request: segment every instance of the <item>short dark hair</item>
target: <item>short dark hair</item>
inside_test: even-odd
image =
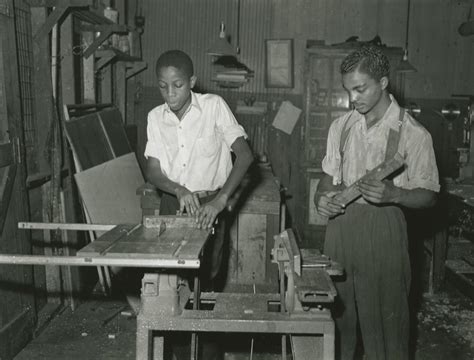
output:
[[[377,81],[384,77],[389,77],[390,65],[387,57],[379,47],[373,46],[363,46],[355,51],[346,56],[346,57],[341,64],[340,71],[342,75],[358,70],[367,74]]]
[[[194,75],[194,70],[193,63],[190,57],[184,52],[180,50],[170,50],[165,52],[160,55],[156,62],[155,71],[158,76],[160,70],[165,67],[174,67],[183,72],[188,76],[191,77]]]

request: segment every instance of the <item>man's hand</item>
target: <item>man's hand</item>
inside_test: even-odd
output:
[[[216,197],[211,201],[207,203],[202,205],[197,209],[195,217],[196,219],[197,227],[201,229],[208,229],[212,227],[217,216],[227,205],[227,198],[224,196],[220,197]]]
[[[193,216],[197,213],[196,212],[200,205],[200,203],[197,195],[193,193],[184,187],[176,188],[176,195],[180,205],[180,214],[182,214],[185,209],[187,213]]]
[[[358,182],[357,186],[363,197],[367,201],[375,204],[392,203],[396,203],[396,200],[399,196],[399,188],[395,187],[392,182],[387,180],[383,181],[377,180],[365,180]]]
[[[329,192],[320,193],[316,192],[314,198],[314,202],[316,206],[318,213],[322,215],[330,218],[336,216],[345,212],[345,207],[340,203],[334,200],[334,196],[341,191],[327,191]]]

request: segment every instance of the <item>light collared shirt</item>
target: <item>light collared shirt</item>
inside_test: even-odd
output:
[[[145,157],[154,157],[160,161],[162,172],[172,181],[178,183],[191,191],[212,191],[221,188],[226,181],[232,168],[231,151],[231,146],[238,137],[247,137],[243,127],[238,124],[229,107],[220,96],[212,94],[200,94],[191,92],[191,104],[180,121],[166,103],[155,108],[149,112],[148,117],[147,135],[148,139],[145,151]]]
[[[343,182],[345,186],[351,185],[368,172],[382,163],[385,159],[386,147],[390,129],[399,130],[399,116],[400,108],[395,99],[390,95],[391,103],[383,117],[376,123],[367,129],[365,117],[356,111],[350,112],[335,120],[331,125],[329,130],[326,155],[322,163],[323,172],[333,177],[333,184],[337,185]],[[426,129],[409,115],[405,113],[401,131],[398,152],[404,157],[405,169],[393,179],[395,186],[407,189],[422,188],[438,192],[440,188],[438,172],[431,136]],[[344,125],[349,118],[346,129],[351,128],[344,147],[343,163],[341,168],[340,140]]]

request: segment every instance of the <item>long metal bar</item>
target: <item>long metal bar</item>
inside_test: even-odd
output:
[[[117,225],[101,224],[93,224],[71,223],[49,223],[27,222],[18,222],[18,229],[47,230],[60,230],[83,231],[108,231],[113,229]]]
[[[0,257],[0,264],[29,265],[55,265],[78,266],[110,266],[133,267],[169,268],[192,269],[198,269],[200,266],[200,260],[166,259],[136,258],[124,258],[107,256],[99,257],[64,256],[52,256],[30,255],[2,255]]]

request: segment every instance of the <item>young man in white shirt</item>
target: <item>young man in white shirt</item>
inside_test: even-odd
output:
[[[159,90],[165,102],[149,112],[147,132],[148,140],[145,152],[147,162],[146,179],[163,192],[159,214],[167,215],[185,212],[196,219],[196,225],[200,228],[211,228],[217,217],[226,207],[228,200],[240,183],[253,160],[253,155],[246,141],[247,136],[243,128],[238,124],[229,107],[220,96],[212,94],[199,94],[192,91],[197,79],[194,74],[193,63],[189,56],[180,50],[171,50],[162,54],[155,63]],[[217,275],[222,259],[223,231],[220,231],[213,241],[212,258],[209,277],[213,278]],[[231,151],[235,154],[235,160],[232,164]]]

